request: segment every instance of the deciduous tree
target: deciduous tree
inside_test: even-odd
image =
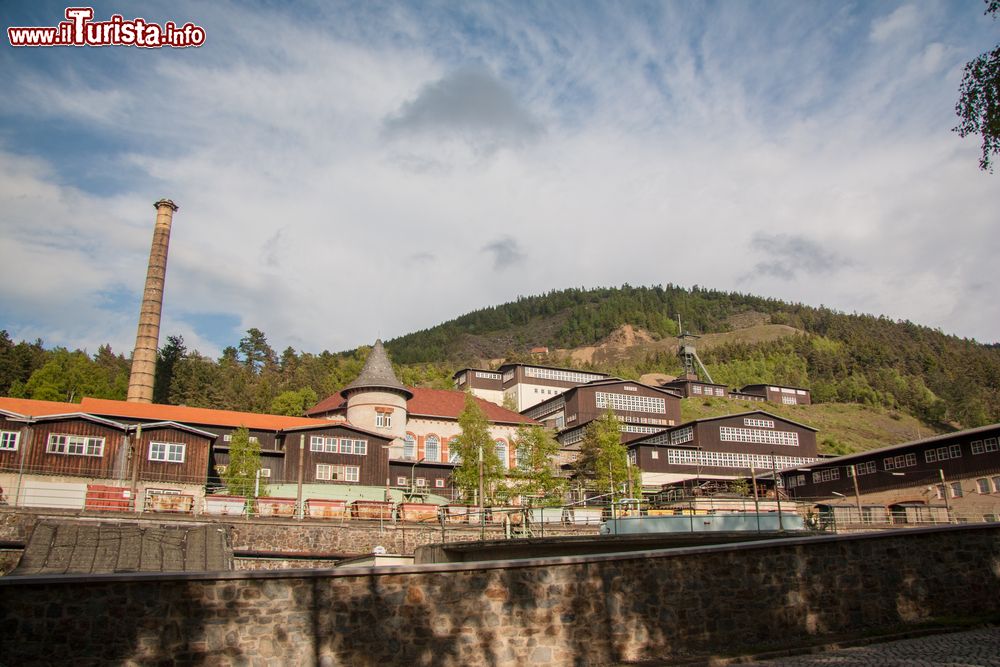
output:
[[[261,467],[261,457],[259,443],[250,439],[247,427],[241,427],[233,432],[230,443],[229,458],[226,469],[221,476],[229,494],[248,498],[253,496],[257,479],[257,474]],[[258,489],[258,495],[263,496],[267,495],[266,486],[262,480]]]
[[[548,431],[537,425],[524,425],[518,429],[514,443],[518,453],[519,467],[511,473],[515,480],[512,489],[513,493],[535,499],[536,504],[549,505],[560,504],[567,485],[567,480],[558,474],[556,467],[556,459],[559,449],[559,445]]]
[[[453,481],[467,501],[477,496],[480,477],[480,458],[482,462],[482,470],[484,494],[484,504],[489,505],[496,501],[498,496],[504,496],[503,492],[498,493],[505,477],[504,467],[496,451],[496,444],[489,432],[489,426],[485,415],[472,396],[467,392],[464,407],[458,418],[461,433],[450,441],[450,451],[458,455],[460,460],[453,473]]]
[[[966,64],[963,78],[960,88],[960,97],[955,109],[961,123],[953,129],[962,137],[974,134],[980,135],[982,139],[982,153],[979,164],[980,169],[993,173],[992,158],[1000,153],[1000,44],[991,51],[984,53]],[[986,14],[991,14],[996,18],[1000,12],[1000,0],[985,0],[987,5]]]

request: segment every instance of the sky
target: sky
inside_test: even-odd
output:
[[[708,287],[908,320],[983,342],[1000,342],[1000,176],[979,171],[980,143],[951,131],[963,64],[1000,42],[1000,28],[978,0],[931,2],[637,2],[95,2],[94,20],[142,18],[151,23],[193,23],[206,31],[200,48],[144,49],[129,46],[11,48],[6,27],[58,25],[66,4],[6,1],[0,9],[4,32],[0,57],[0,270],[0,325],[11,337],[95,351],[103,342],[128,355],[133,347],[157,199],[176,201],[160,337],[182,334],[188,347],[214,357],[252,326],[264,331],[275,350],[341,351],[429,327],[479,308],[568,287],[668,284]]]

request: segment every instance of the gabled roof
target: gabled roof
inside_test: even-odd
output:
[[[413,387],[409,389],[411,396],[407,402],[407,412],[409,417],[434,417],[453,420],[457,418],[464,408],[465,392],[454,390],[445,390]],[[474,400],[484,412],[488,420],[495,423],[534,424],[535,420],[475,396]],[[308,410],[307,415],[320,415],[346,408],[346,398],[339,392],[324,399]]]
[[[149,422],[141,424],[144,430],[148,430],[162,428],[171,428],[196,434],[211,439],[218,438],[217,434],[206,431],[190,426],[172,421],[162,421],[158,422]]]
[[[354,390],[375,389],[389,389],[402,393],[409,398],[412,394],[399,380],[394,373],[392,365],[381,341],[377,339],[361,371],[356,379],[345,387],[342,392],[349,393]]]
[[[626,380],[619,378],[607,378],[568,388],[564,391],[558,394],[525,409],[523,412],[532,411],[549,403],[567,400],[567,396],[583,388],[589,388],[623,384],[638,385],[653,390],[671,397],[680,399],[684,398],[674,391],[666,388],[653,386],[636,381]]]
[[[233,428],[244,426],[252,430],[278,431],[299,426],[329,424],[328,420],[323,420],[299,417],[284,416],[168,405],[130,402],[105,399],[85,398],[76,408],[87,413],[110,417],[160,421],[172,421],[187,424]]]

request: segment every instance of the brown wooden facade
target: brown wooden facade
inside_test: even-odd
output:
[[[723,398],[728,397],[729,390],[726,385],[687,379],[679,379],[662,383],[661,387],[665,389],[669,389],[678,393],[685,398],[708,398],[712,397]]]
[[[761,411],[753,411],[740,414],[692,421],[649,437],[635,439],[628,444],[630,460],[644,472],[713,477],[748,477],[752,468],[758,475],[773,469],[781,470],[793,465],[810,466],[817,456],[816,429]]]
[[[286,432],[286,443],[284,455],[284,469],[282,483],[297,483],[299,467],[301,461],[304,483],[351,484],[369,486],[384,486],[389,476],[388,448],[391,438],[359,429],[340,423],[332,423],[328,426],[293,429]],[[336,440],[335,451],[321,451],[314,451],[314,438]],[[364,442],[364,454],[354,453],[357,442]],[[344,442],[351,442],[351,453],[343,453]],[[336,478],[324,479],[326,473],[337,473]],[[346,468],[357,469],[356,479]],[[299,435],[304,435],[303,447],[299,447]]]
[[[26,474],[60,475],[93,478],[126,478],[128,471],[127,432],[123,425],[80,415],[67,415],[22,423],[5,417],[2,430],[10,432],[16,429],[20,432],[17,451],[0,450],[0,468],[6,471],[22,471]]]
[[[796,405],[807,405],[811,404],[811,392],[807,389],[796,387],[761,384],[755,384],[742,387],[738,393],[744,395],[755,395],[763,397],[766,401],[779,404]]]
[[[427,493],[451,498],[455,495],[452,480],[454,465],[445,463],[430,464],[426,462],[418,463],[392,460],[390,464],[390,484],[392,488],[408,491],[412,488],[419,492]]]
[[[501,372],[482,369],[467,368],[456,372],[453,376],[453,380],[456,388],[462,391],[478,389],[498,391],[502,391],[503,387],[502,376]]]
[[[171,482],[200,485],[205,485],[207,480],[210,451],[214,437],[204,433],[200,433],[173,425],[150,425],[142,429],[141,433],[134,436],[139,457],[139,479],[146,481]],[[170,460],[177,451],[178,446],[183,446],[183,461]]]
[[[956,497],[951,485],[962,480],[978,481],[986,488],[971,487],[972,493],[1000,494],[1000,423],[989,426],[938,436],[852,455],[822,460],[809,466],[807,470],[793,469],[783,471],[782,476],[787,493],[797,498],[846,498],[892,490],[911,489],[914,500],[926,500],[930,495],[935,501],[944,502],[944,492],[951,498]],[[969,485],[964,485],[962,493],[970,492]]]
[[[517,384],[534,384],[554,387],[571,388],[594,381],[607,379],[610,375],[593,371],[516,363],[517,364],[505,364],[499,367],[498,371],[501,375],[502,387],[506,389]]]

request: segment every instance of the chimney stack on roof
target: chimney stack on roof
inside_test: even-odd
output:
[[[169,240],[173,214],[178,208],[170,199],[162,199],[154,204],[157,212],[138,326],[136,341],[132,358],[132,365],[127,397],[128,402],[152,403],[155,371]]]

